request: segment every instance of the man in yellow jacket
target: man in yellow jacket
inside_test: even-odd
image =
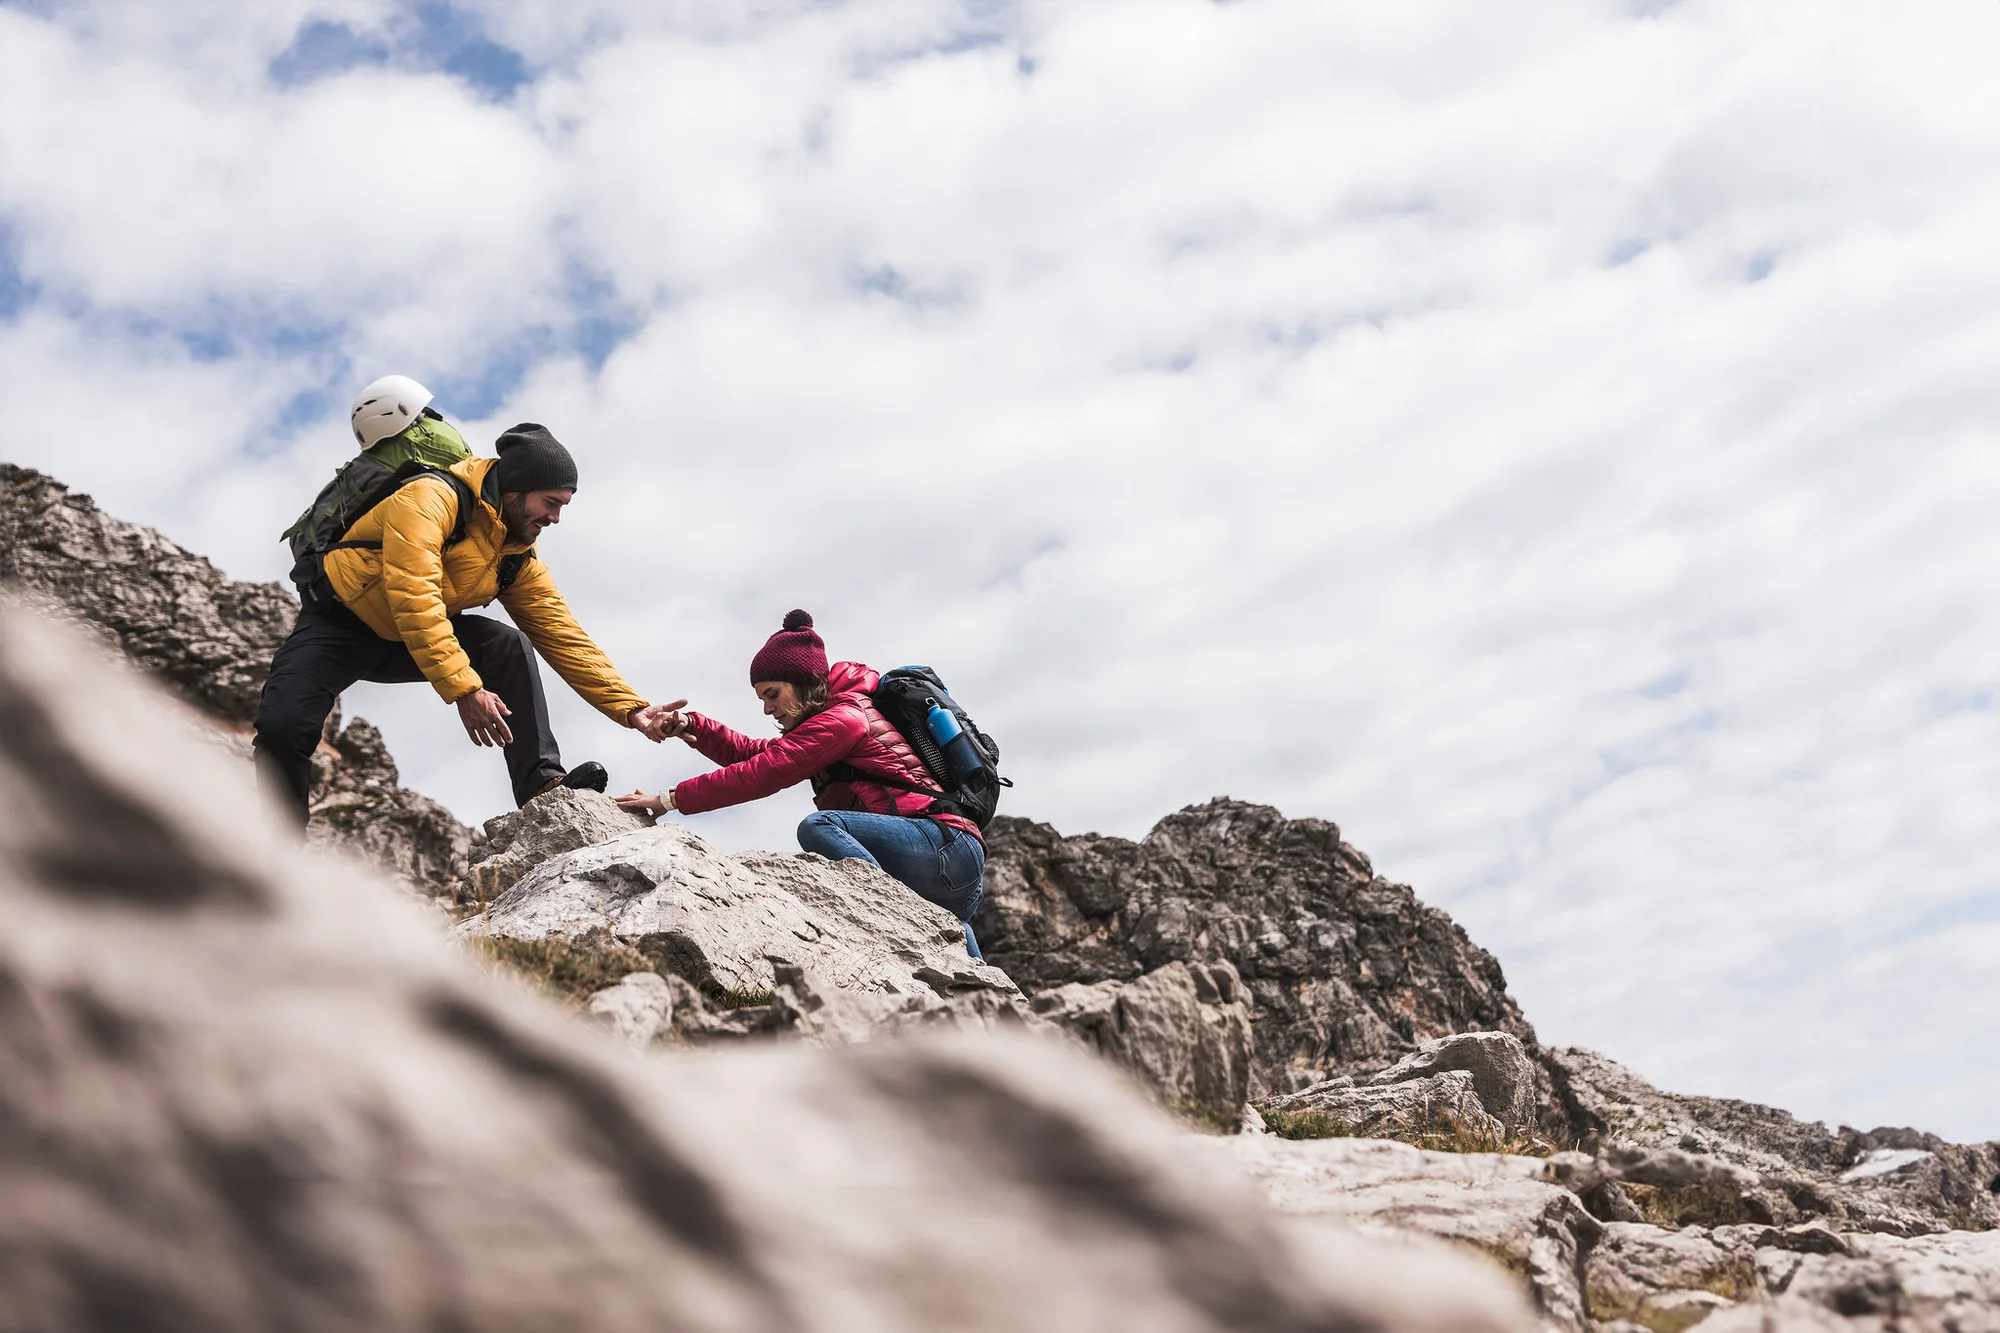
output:
[[[469,458],[449,468],[457,482],[431,474],[411,480],[360,518],[324,557],[324,571],[339,604],[302,612],[291,635],[276,654],[261,699],[254,744],[267,784],[303,823],[307,820],[312,758],[336,698],[357,681],[396,683],[428,680],[444,701],[454,706],[474,743],[503,748],[518,805],[559,784],[604,790],[608,775],[594,762],[566,772],[554,737],[534,653],[538,652],[577,693],[614,721],[660,741],[669,733],[684,702],[651,706],[631,688],[578,624],[534,548],[539,535],[559,520],[577,487],[577,469],[568,451],[542,426],[525,422],[499,437],[496,458]],[[499,600],[518,628],[467,611]],[[462,504],[470,498],[473,507],[454,541]]]

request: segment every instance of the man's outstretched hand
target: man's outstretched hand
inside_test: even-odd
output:
[[[495,694],[483,688],[458,699],[456,706],[468,735],[477,746],[504,747],[512,742],[513,736],[505,718],[510,715],[509,707]]]
[[[680,711],[686,707],[688,699],[681,699],[668,704],[653,704],[634,710],[628,720],[631,726],[656,743],[680,734],[687,729],[687,721]]]

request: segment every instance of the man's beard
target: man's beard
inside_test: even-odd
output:
[[[525,497],[517,495],[505,495],[501,501],[501,514],[510,544],[532,544],[538,535],[527,514]]]

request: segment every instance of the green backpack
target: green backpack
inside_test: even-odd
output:
[[[322,561],[330,550],[379,544],[343,542],[342,537],[359,519],[406,484],[422,476],[442,476],[458,494],[458,515],[446,546],[463,539],[469,515],[477,501],[469,486],[448,468],[474,455],[457,430],[427,406],[416,421],[402,432],[363,451],[342,466],[295,523],[282,534],[296,560],[290,575],[305,610],[325,610],[339,604],[325,573]]]

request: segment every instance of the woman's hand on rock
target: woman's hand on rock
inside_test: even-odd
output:
[[[637,790],[627,795],[614,798],[615,802],[620,808],[658,818],[674,809],[673,793],[671,789],[653,794],[648,794]]]

